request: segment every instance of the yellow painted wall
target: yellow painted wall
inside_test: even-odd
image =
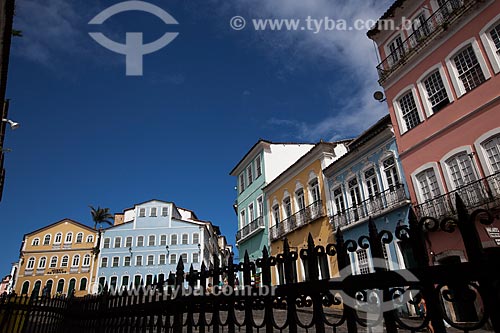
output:
[[[47,281],[52,280],[53,284],[51,294],[56,295],[58,281],[62,279],[65,281],[64,285],[63,294],[67,294],[71,278],[76,279],[75,290],[75,296],[82,296],[88,294],[93,282],[94,273],[97,263],[92,252],[93,247],[97,244],[97,232],[71,220],[66,219],[32,233],[25,235],[24,243],[21,253],[20,265],[19,272],[15,288],[16,293],[21,294],[24,282],[29,280],[29,295],[33,291],[36,281],[41,281],[40,296]],[[90,254],[90,266],[83,267],[85,254]],[[64,255],[69,255],[68,266],[62,267],[62,259]],[[41,257],[46,257],[46,261],[45,268],[38,268]],[[57,265],[54,267],[50,267],[52,256],[58,256]],[[85,290],[80,290],[80,285],[82,278],[86,278],[87,282]],[[30,258],[35,258],[35,264],[33,269],[27,269]],[[73,259],[77,253],[80,257],[78,266],[73,266]],[[62,233],[61,243],[55,243],[56,233]],[[77,233],[83,233],[82,242],[77,244]],[[44,245],[45,236],[51,234],[49,245]],[[66,237],[69,232],[73,233],[71,242],[66,242]],[[39,246],[34,243],[35,238],[39,238]],[[92,242],[87,242],[89,236],[92,236]]]

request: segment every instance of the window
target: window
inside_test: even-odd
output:
[[[55,268],[57,267],[58,257],[56,256],[55,256],[51,257],[51,258],[49,266],[51,268]]]
[[[417,42],[422,39],[428,35],[429,35],[430,31],[429,27],[426,21],[426,19],[424,13],[422,13],[412,22],[412,26],[414,33],[416,43]]]
[[[152,207],[150,211],[150,216],[153,217],[157,217],[157,209],[156,207]]]
[[[425,202],[434,198],[441,194],[435,173],[433,168],[430,168],[423,171],[416,175],[416,177],[418,184],[418,188],[422,202]]]
[[[80,282],[80,285],[79,290],[82,291],[86,290],[87,286],[87,278],[82,278]]]
[[[110,248],[110,243],[111,239],[110,238],[106,238],[104,239],[103,248]]]
[[[173,245],[177,245],[177,234],[172,234],[171,236],[171,240],[170,244]]]
[[[181,258],[184,264],[188,263],[187,262],[187,255],[188,254],[185,253],[181,254]]]
[[[369,263],[367,253],[368,252],[364,249],[360,249],[356,251],[356,257],[357,255],[359,273],[362,274],[366,274],[370,273]]]
[[[122,276],[122,281],[121,285],[124,287],[128,287],[129,281],[129,276]]]
[[[272,209],[273,213],[273,216],[275,224],[278,224],[280,221],[280,214],[279,205],[274,205]]]
[[[188,234],[182,234],[182,240],[181,242],[183,245],[188,244]]]
[[[292,214],[291,201],[290,197],[288,197],[283,200],[283,204],[285,216],[285,218],[289,218]]]
[[[177,258],[176,254],[171,254],[170,257],[170,264],[176,264],[177,262]]]
[[[445,163],[448,169],[448,172],[453,186],[453,190],[459,188],[476,180],[476,178],[471,160],[466,152],[462,152],[447,159]]]
[[[242,193],[245,189],[245,185],[244,181],[245,177],[243,173],[241,175],[240,173],[239,181],[239,185],[240,193]]]
[[[199,238],[199,234],[197,233],[193,233],[193,242],[191,243],[195,244],[199,244],[200,243]]]
[[[134,278],[134,286],[137,287],[138,287],[143,284],[142,277],[141,275],[135,275]]]
[[[153,276],[151,274],[147,274],[149,275],[146,275],[146,286],[152,285],[153,280]]]
[[[142,255],[141,257],[140,255],[136,257],[136,266],[142,266]]]
[[[160,254],[159,257],[159,265],[165,265],[166,263],[166,255],[164,254]]]
[[[62,258],[61,263],[61,267],[67,267],[68,265],[69,260],[69,256],[68,255],[64,255]]]
[[[312,181],[311,181],[309,185],[310,187],[310,191],[312,202],[313,203],[317,203],[321,200],[319,187],[318,180],[316,179]]]
[[[148,246],[155,246],[155,243],[156,239],[155,235],[149,235],[148,240]]]
[[[260,156],[257,156],[255,160],[256,175],[256,179],[257,178],[262,175],[262,171],[261,158]]]
[[[52,235],[48,234],[44,236],[44,240],[43,245],[48,245],[50,244],[51,236]]]
[[[147,258],[147,265],[149,266],[154,265],[154,255],[148,255]]]
[[[361,203],[361,196],[358,182],[356,178],[354,178],[350,180],[349,179],[348,184],[349,191],[352,207],[355,207]]]
[[[399,35],[393,39],[388,45],[388,54],[389,52],[388,61],[390,66],[394,65],[403,57],[405,52],[401,36]]]
[[[34,257],[30,257],[28,260],[27,264],[26,269],[33,269],[35,264],[35,259]]]
[[[388,158],[383,161],[383,167],[385,176],[387,183],[388,186],[390,190],[393,190],[395,186],[399,184],[399,179],[395,159],[393,156]]]
[[[146,215],[146,209],[144,208],[140,208],[139,211],[139,217],[145,217]]]
[[[199,263],[199,254],[197,253],[193,253],[192,256],[192,262],[195,263]]]
[[[137,239],[137,247],[143,247],[144,245],[144,236],[138,236]]]
[[[125,238],[127,239],[126,240],[125,247],[128,248],[132,247],[132,245],[133,237],[129,236]]]
[[[264,212],[263,205],[263,200],[262,196],[260,197],[258,197],[257,200],[258,216],[263,216]]]
[[[41,257],[39,261],[39,263],[38,268],[41,269],[45,268],[46,266],[46,262],[47,258],[45,257]]]
[[[485,78],[477,58],[472,47],[473,46],[469,46],[454,57],[453,60],[457,70],[459,78],[462,83],[464,87],[466,92],[470,91],[485,81]]]
[[[126,256],[125,255],[123,264],[125,267],[129,267],[131,264],[131,258],[130,256]]]
[[[93,243],[93,235],[89,235],[88,237],[87,235],[87,243]]]
[[[82,234],[81,232],[77,234],[76,239],[76,243],[82,243],[83,241],[83,232]]]
[[[163,207],[162,208],[162,216],[164,217],[168,216],[168,208],[169,207],[165,206]]]
[[[334,200],[336,212],[336,214],[342,214],[345,210],[345,206],[344,199],[341,186],[340,188],[339,186],[338,188],[334,189]]]
[[[102,259],[101,257],[101,267],[105,268],[106,267],[108,266],[108,259],[107,257],[103,257]]]
[[[86,254],[84,257],[82,266],[85,267],[89,267],[90,265],[90,261],[91,257],[90,254]]]
[[[305,202],[304,193],[303,189],[300,189],[295,192],[296,197],[298,210],[301,211],[304,209],[305,209]]]
[[[377,181],[377,177],[375,171],[373,167],[364,172],[364,177],[365,175],[365,180],[368,192],[368,195],[370,199],[378,196],[379,192],[379,189]]]
[[[70,243],[72,242],[73,234],[72,232],[69,232],[66,234],[65,243]]]
[[[116,248],[120,248],[121,246],[121,237],[115,237],[114,242],[114,247]]]
[[[160,238],[160,246],[166,246],[167,244],[167,235],[161,235]]]
[[[413,128],[419,124],[421,120],[420,119],[418,111],[417,106],[414,99],[413,93],[411,90],[399,98],[398,102],[405,128],[404,131],[407,131]]]
[[[252,169],[251,165],[249,165],[246,170],[247,174],[248,185],[247,186],[251,185],[253,182],[253,176]]]
[[[249,221],[253,221],[255,218],[254,206],[252,202],[249,206]]]
[[[240,219],[241,225],[242,227],[248,224],[247,223],[247,222],[245,210],[242,210],[240,213]]]
[[[500,134],[483,142],[481,145],[484,150],[485,154],[487,158],[489,168],[492,173],[500,172]]]
[[[39,246],[40,240],[40,238],[34,238],[32,242],[32,246]]]
[[[77,254],[73,256],[72,267],[78,267],[80,263],[80,255]]]
[[[112,262],[112,267],[118,267],[119,265],[119,257],[113,257]]]
[[[500,73],[500,20],[499,22],[500,15],[497,15],[494,19],[487,24],[485,28],[481,30],[480,35],[485,50],[487,54],[495,73]]]
[[[436,69],[423,80],[423,86],[425,89],[425,95],[430,108],[432,111],[432,113],[436,113],[442,109],[451,102],[447,90],[445,86],[439,69]]]
[[[55,237],[54,243],[56,244],[60,244],[62,240],[62,233],[57,233]]]

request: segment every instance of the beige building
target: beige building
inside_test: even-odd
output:
[[[68,295],[74,290],[76,296],[82,296],[90,293],[93,280],[96,261],[93,251],[97,243],[97,231],[85,225],[70,219],[65,219],[32,232],[25,235],[22,243],[19,264],[19,272],[14,288],[17,294],[36,294],[41,295],[46,293],[53,296],[57,294]]]

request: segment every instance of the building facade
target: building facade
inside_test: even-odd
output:
[[[327,181],[327,188],[329,200],[327,205],[331,223],[334,230],[341,228],[345,240],[351,239],[357,242],[360,237],[368,235],[368,223],[370,216],[379,230],[387,230],[393,233],[398,225],[407,225],[410,204],[410,200],[403,170],[400,163],[392,126],[389,116],[385,116],[375,124],[349,144],[349,152],[323,171]],[[396,240],[385,246],[384,256],[386,260],[385,267],[389,269],[399,269],[411,264],[411,257],[404,244]],[[365,274],[375,271],[374,263],[369,250],[358,248],[356,252],[350,253],[351,265],[351,274]]]
[[[310,144],[282,143],[275,143],[264,140],[259,140],[246,154],[231,171],[229,175],[237,177],[237,198],[234,206],[238,217],[238,231],[236,235],[236,243],[241,261],[246,251],[252,260],[262,257],[263,246],[269,246],[268,230],[269,224],[268,218],[264,212],[267,210],[265,197],[262,188],[269,183],[314,146]]]
[[[455,194],[459,194],[469,210],[481,207],[496,209],[500,201],[500,36],[500,1],[452,0],[427,0],[423,1],[396,1],[367,35],[377,44],[381,60],[378,66],[380,84],[384,88],[402,164],[409,183],[409,191],[418,216],[430,216],[439,219],[456,215]],[[452,261],[465,261],[466,256],[459,234],[429,233],[429,243],[432,263],[437,264]],[[485,247],[494,247],[500,245],[500,241],[492,231],[480,226],[480,237]],[[411,18],[410,29],[387,29],[386,19],[401,23],[402,18]],[[500,227],[498,218],[490,228]]]
[[[122,213],[116,214],[114,226],[103,231],[100,247],[99,263],[96,273],[98,284],[92,292],[99,292],[99,288],[107,287],[117,289],[151,285],[155,282],[168,280],[170,273],[175,273],[178,262],[182,259],[186,272],[192,265],[195,270],[200,270],[202,262],[208,268],[214,264],[214,257],[219,258],[218,228],[214,228],[210,222],[199,220],[193,211],[177,207],[174,203],[157,200],[152,200],[136,205],[132,208],[127,209]]]
[[[307,247],[308,235],[311,234],[316,245],[325,245],[334,242],[334,236],[328,220],[326,205],[328,198],[327,193],[324,189],[324,178],[322,170],[332,163],[341,156],[347,152],[346,144],[342,142],[334,143],[320,142],[263,189],[266,200],[267,217],[270,222],[269,227],[270,251],[273,256],[283,252],[284,240],[287,240],[292,250],[298,250]],[[320,259],[322,263],[321,268],[321,277],[325,278],[336,275],[339,271],[335,258],[325,256]],[[277,264],[276,269],[273,273],[272,278],[273,284],[281,284],[285,282],[283,265]],[[295,281],[305,281],[306,268],[299,264],[295,271]]]
[[[83,296],[90,292],[96,265],[95,248],[97,244],[97,235],[94,229],[70,219],[65,219],[25,235],[22,243],[17,277],[14,287],[17,294],[43,295],[68,295]]]

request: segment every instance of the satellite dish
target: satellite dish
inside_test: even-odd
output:
[[[378,101],[382,101],[386,99],[384,99],[384,94],[380,91],[376,91],[373,95],[374,99]]]

